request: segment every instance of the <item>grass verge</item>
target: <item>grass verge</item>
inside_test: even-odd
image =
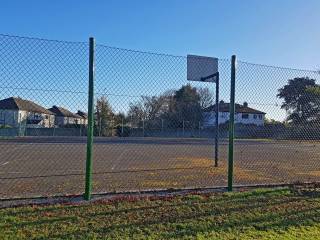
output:
[[[309,239],[319,239],[320,233],[320,196],[312,197],[294,193],[288,189],[264,189],[246,192],[198,195],[194,194],[182,196],[159,198],[129,198],[108,200],[103,200],[88,204],[51,205],[47,206],[32,206],[2,209],[0,211],[0,239],[132,239]]]

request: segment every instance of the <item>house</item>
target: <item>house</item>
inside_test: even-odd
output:
[[[87,126],[88,124],[88,117],[87,113],[86,113],[82,111],[78,110],[78,112],[76,114],[81,117],[80,122],[79,124]]]
[[[56,106],[54,106],[48,110],[54,113],[55,115],[55,125],[61,127],[68,125],[74,125],[81,124],[81,122],[83,119],[80,115],[73,113],[70,111],[64,108]]]
[[[235,104],[235,123],[248,124],[253,124],[259,126],[263,126],[264,124],[264,118],[266,113],[249,107],[247,102],[244,102],[243,105],[237,104]],[[206,127],[210,127],[215,126],[215,111],[216,105],[213,105],[204,110],[204,126]],[[230,104],[222,101],[220,101],[219,106],[219,124],[221,124],[225,123],[229,120],[230,116],[229,111]]]
[[[0,101],[0,125],[5,125],[13,127],[22,127],[20,126],[31,128],[45,127],[49,128],[54,126],[54,114],[50,111],[39,105],[31,101],[23,99],[19,97],[11,97],[1,100]]]

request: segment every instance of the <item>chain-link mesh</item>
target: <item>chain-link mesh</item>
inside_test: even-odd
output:
[[[212,107],[214,100],[215,84],[203,82],[192,82],[187,80],[187,58],[185,57],[134,51],[97,45],[95,96],[97,115],[95,130],[96,141],[102,143],[94,145],[94,192],[122,191],[217,186],[224,186],[226,182],[226,148],[220,151],[221,161],[219,167],[214,168],[214,149],[213,140],[215,128],[206,126],[203,112]],[[221,72],[221,96],[228,97],[228,79],[230,65],[229,61],[220,60],[219,65]]]
[[[187,81],[187,57],[135,51],[110,47],[96,44],[96,73],[94,85],[94,141],[93,164],[93,192],[98,193],[105,192],[227,186],[227,174],[230,84],[231,61],[218,59],[218,67],[220,79],[219,114],[219,148],[218,167],[214,167],[214,139],[216,131],[215,120],[215,83]],[[88,120],[88,43],[65,42],[0,35],[0,198],[27,197],[83,193],[86,155],[86,140]],[[317,84],[319,76],[317,72],[274,67],[238,62],[236,75],[235,140],[235,185],[289,183],[300,181],[317,181],[320,173],[318,158],[320,154],[318,129],[320,112],[320,88]]]
[[[88,43],[80,43],[53,41],[0,35],[0,157],[0,198],[24,197],[82,193],[84,186],[84,177],[86,133],[86,118],[79,115],[87,111],[88,74]]]
[[[320,158],[319,131],[320,122],[319,113],[319,103],[320,96],[317,91],[320,76],[318,72],[260,65],[243,62],[238,62],[237,68],[236,91],[236,118],[235,133],[236,137],[235,148],[235,184],[239,185],[254,184],[271,184],[315,181],[319,180],[320,167],[319,156]]]

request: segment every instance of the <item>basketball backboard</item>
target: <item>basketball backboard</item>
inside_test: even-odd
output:
[[[201,56],[193,55],[187,55],[187,79],[191,81],[192,81],[215,82],[215,78],[209,76],[213,76],[218,73],[218,60],[217,58]]]

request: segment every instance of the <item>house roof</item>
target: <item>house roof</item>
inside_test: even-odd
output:
[[[76,114],[85,119],[89,118],[88,117],[87,113],[86,113],[82,111],[78,110],[78,112]]]
[[[76,113],[75,112],[75,116],[77,116],[77,118],[82,119],[83,117]]]
[[[22,110],[30,112],[39,113],[41,113],[53,115],[53,113],[52,112],[37,104],[31,101],[23,99],[19,97],[11,97],[1,100],[0,101],[0,109],[11,110]]]
[[[49,111],[53,112],[56,116],[67,117],[77,118],[81,118],[82,117],[78,115],[73,113],[70,111],[64,108],[60,107],[54,105],[52,108],[48,109]]]
[[[267,113],[248,107],[247,105],[235,104],[235,112],[238,113],[244,113],[261,114],[265,114]],[[228,103],[220,102],[219,105],[219,112],[229,112],[229,110],[230,104]],[[210,112],[215,111],[216,105],[212,105],[204,110],[204,112]]]

